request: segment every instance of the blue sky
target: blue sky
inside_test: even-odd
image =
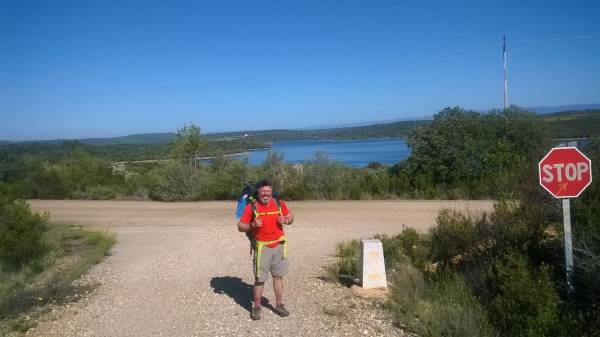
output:
[[[507,34],[510,103],[524,106],[600,103],[600,2],[596,1],[297,1],[59,1],[0,0],[0,139],[16,140],[121,136],[134,133],[171,132],[192,122],[205,132],[305,127],[355,122],[428,117],[448,105],[477,109],[501,107],[503,103],[502,34]]]

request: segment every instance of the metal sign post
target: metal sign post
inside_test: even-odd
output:
[[[567,281],[567,289],[569,294],[574,293],[573,276],[573,272],[574,264],[573,257],[572,234],[571,222],[570,199],[568,198],[562,199],[563,213],[564,240],[565,244],[565,266]],[[567,147],[572,147],[577,148],[577,142],[573,141],[568,143],[563,146]]]
[[[562,199],[563,215],[564,230],[565,252],[566,273],[567,279],[567,287],[569,293],[573,292],[573,284],[572,275],[574,263],[573,260],[572,234],[571,227],[570,200],[569,198],[568,198]]]

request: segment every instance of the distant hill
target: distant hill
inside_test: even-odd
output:
[[[553,138],[589,138],[600,137],[600,109],[591,109],[593,110],[575,111],[568,111],[556,112],[538,116],[547,123],[551,130]]]
[[[420,120],[408,120],[388,122],[373,122],[369,125],[338,127],[326,127],[311,129],[290,130],[286,129],[260,130],[251,130],[232,132],[211,133],[205,135],[209,140],[224,142],[235,140],[244,141],[261,142],[265,143],[284,140],[319,139],[355,139],[378,138],[391,138],[406,137],[413,129],[419,125],[428,123],[430,120],[422,119]],[[565,106],[549,107],[533,107],[526,110],[538,113],[551,127],[554,137],[558,138],[575,137],[600,137],[600,104],[578,104]],[[135,134],[126,136],[109,138],[92,138],[72,140],[59,139],[55,140],[18,142],[0,141],[0,146],[6,146],[12,144],[30,144],[34,143],[45,144],[79,143],[87,145],[101,146],[118,145],[163,145],[168,144],[175,138],[176,133],[151,133],[147,134]],[[587,109],[579,109],[583,107]]]
[[[427,117],[402,118],[386,120],[372,121],[367,121],[348,123],[333,124],[305,127],[292,130],[315,130],[352,127],[368,126],[378,124],[386,124],[398,122],[431,120],[433,116],[425,116]],[[567,112],[600,109],[600,103],[595,104],[578,104],[559,106],[542,106],[525,108],[526,110],[540,114],[546,114],[560,112]],[[488,112],[499,109],[488,109],[479,111],[483,112]]]
[[[332,124],[307,127],[304,127],[296,129],[291,130],[313,130],[326,129],[341,128],[354,127],[367,126],[379,124],[386,124],[398,122],[411,122],[415,121],[432,120],[431,116],[425,116],[427,117],[422,117],[402,118],[385,120],[373,121],[365,121],[349,123]]]
[[[393,138],[406,137],[416,126],[427,123],[429,121],[413,121],[406,121],[364,126],[334,128],[305,130],[289,130],[283,129],[216,133],[206,135],[209,140],[226,140],[244,138],[250,138],[262,142],[269,142],[287,140],[333,139],[345,140],[375,138]]]
[[[78,142],[91,145],[103,145],[126,144],[166,144],[172,141],[176,134],[174,133],[152,133],[150,134],[135,134],[126,136],[109,138],[93,138],[81,139],[77,140]]]
[[[560,112],[568,112],[588,110],[595,110],[600,109],[600,104],[576,104],[572,105],[568,105],[549,107],[546,106],[532,107],[527,108],[527,110],[534,112],[538,114],[546,114]]]
[[[418,125],[427,121],[403,121],[390,123],[376,124],[365,126],[348,127],[307,130],[290,130],[284,129],[262,130],[252,130],[233,132],[214,133],[206,134],[207,139],[211,141],[227,141],[245,139],[261,142],[271,142],[281,140],[318,139],[353,139],[405,137]],[[87,145],[95,145],[99,146],[112,145],[131,145],[135,144],[144,145],[161,145],[170,143],[175,136],[175,133],[152,133],[150,134],[137,134],[120,137],[106,138],[94,138],[71,140],[62,139],[41,141],[9,142],[2,142],[0,145],[7,144],[32,144],[34,143],[45,144],[79,143]]]
[[[10,144],[30,144],[34,143],[47,144],[53,144],[72,143],[74,142],[89,145],[124,145],[133,144],[156,145],[167,144],[171,142],[175,136],[175,133],[150,133],[148,134],[136,134],[118,137],[102,138],[69,139],[38,140],[24,141],[13,142],[11,141],[4,141],[0,140],[0,146]]]

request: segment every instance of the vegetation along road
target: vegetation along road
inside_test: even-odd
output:
[[[439,209],[449,208],[476,213],[493,208],[490,201],[302,201],[289,203],[297,221],[287,229],[290,245],[291,272],[286,279],[286,304],[292,315],[282,319],[266,309],[261,321],[251,321],[249,317],[252,277],[248,242],[245,236],[237,231],[233,202],[162,203],[122,201],[30,201],[33,211],[49,211],[51,223],[81,224],[88,227],[105,228],[117,234],[118,241],[111,255],[85,275],[82,281],[97,284],[96,290],[78,302],[57,308],[29,334],[39,336],[358,336],[373,335],[404,336],[403,332],[394,326],[379,302],[355,297],[348,288],[324,280],[324,269],[334,253],[336,243],[357,238],[366,238],[378,233],[395,234],[407,226],[423,230],[433,225]],[[275,300],[270,283],[264,295],[271,303]]]

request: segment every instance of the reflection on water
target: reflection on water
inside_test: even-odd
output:
[[[410,151],[404,139],[371,139],[367,140],[315,140],[285,141],[273,143],[271,150],[275,151],[284,155],[284,161],[288,163],[299,163],[308,160],[314,159],[317,151],[322,151],[326,153],[331,160],[339,161],[346,165],[354,167],[363,167],[372,162],[379,162],[385,164],[395,164],[405,159],[410,155]],[[263,163],[267,156],[269,150],[257,150],[233,157],[239,159],[247,159],[251,165],[259,165]]]

